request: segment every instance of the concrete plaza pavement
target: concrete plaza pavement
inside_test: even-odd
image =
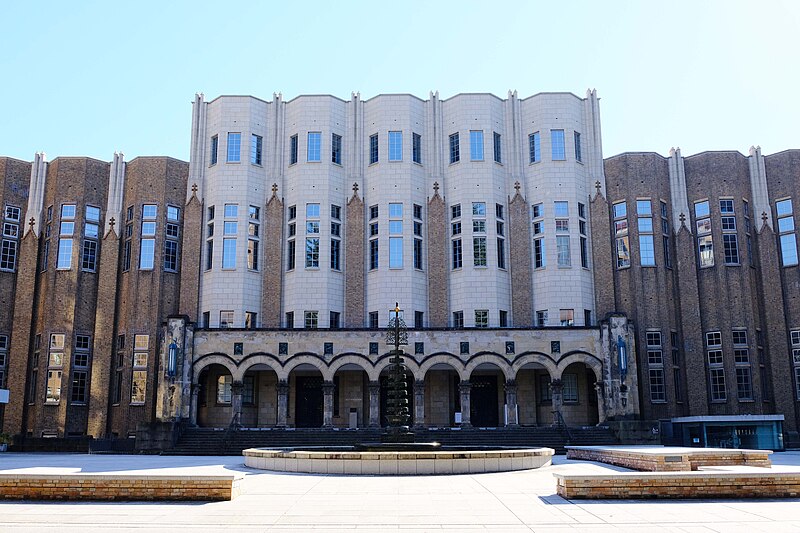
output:
[[[0,528],[2,532],[38,531],[53,532],[146,531],[150,532],[203,531],[333,532],[358,531],[369,532],[482,531],[509,532],[662,532],[764,532],[800,531],[800,499],[716,500],[632,500],[568,501],[556,495],[553,473],[605,473],[622,468],[555,457],[552,466],[534,470],[503,473],[441,476],[355,476],[279,473],[248,469],[240,457],[191,457],[0,453],[0,473],[109,473],[196,474],[235,473],[244,475],[242,495],[230,502],[200,503],[0,502]],[[800,452],[773,453],[774,471],[800,471]]]

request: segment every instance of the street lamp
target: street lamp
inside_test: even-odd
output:
[[[387,396],[387,417],[389,424],[387,437],[389,442],[413,442],[413,435],[409,431],[408,423],[410,418],[407,385],[406,381],[407,369],[402,356],[404,352],[400,349],[400,345],[408,345],[408,333],[405,323],[401,317],[401,310],[397,302],[395,309],[390,310],[391,316],[386,337],[386,343],[394,346],[390,360]]]
[[[168,348],[167,375],[171,378],[175,376],[176,372],[178,352],[178,346],[173,337],[173,339]]]

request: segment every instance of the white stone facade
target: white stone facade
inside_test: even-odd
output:
[[[220,311],[234,311],[232,327],[245,326],[245,312],[260,312],[264,256],[271,253],[259,240],[259,270],[248,269],[248,223],[263,225],[264,207],[274,183],[284,204],[281,326],[305,327],[304,312],[317,311],[317,328],[333,327],[331,313],[338,313],[339,324],[344,324],[345,208],[356,184],[364,203],[365,327],[370,326],[370,313],[377,313],[380,326],[388,320],[388,311],[398,301],[410,326],[422,312],[422,326],[428,326],[427,206],[436,186],[446,202],[449,243],[449,326],[456,326],[454,312],[463,312],[463,327],[473,327],[485,310],[488,327],[537,325],[537,312],[546,311],[546,325],[559,325],[563,310],[572,310],[573,326],[595,321],[588,199],[604,183],[597,96],[591,91],[584,100],[568,93],[541,93],[520,101],[514,91],[504,100],[490,94],[461,94],[442,101],[435,92],[425,101],[411,95],[380,95],[363,102],[356,93],[347,101],[330,96],[303,95],[285,103],[278,94],[269,102],[247,96],[222,96],[206,103],[200,95],[195,102],[190,175],[204,204],[204,231],[198,316],[207,314],[210,328],[220,325]],[[531,253],[537,254],[539,238],[544,244],[543,265],[533,268],[533,324],[516,323],[511,311],[510,249],[515,239],[530,237],[509,235],[508,203],[517,185],[531,207]],[[306,263],[306,240],[319,238],[318,265]],[[230,133],[240,133],[239,161],[228,161]],[[224,239],[235,239],[235,264],[223,265]],[[340,240],[339,270],[331,266],[331,240]],[[255,134],[262,139],[260,164],[254,163],[251,142]],[[333,135],[341,136],[340,162],[333,162]],[[453,240],[461,239],[461,265],[454,264]],[[248,220],[248,206],[259,207],[261,220]],[[378,239],[377,267],[371,260],[371,240]],[[292,240],[296,249],[293,269],[287,257]],[[225,204],[237,206],[236,216],[225,217]],[[390,246],[403,248],[392,265]],[[420,258],[415,262],[415,239],[422,241]],[[533,218],[533,206],[541,204],[541,217]],[[212,261],[206,262],[210,241],[214,243]],[[451,153],[458,134],[458,159]],[[461,234],[453,234],[453,222],[460,223]],[[534,160],[531,136],[536,134],[536,156]],[[340,209],[339,219],[332,218],[333,205]],[[453,206],[460,206],[460,217],[453,218]],[[339,236],[333,234],[332,224],[339,224]],[[372,139],[377,134],[377,162]],[[565,209],[564,214],[556,214],[556,203]],[[552,144],[563,138],[561,150]],[[293,206],[296,218],[288,220]],[[504,258],[497,256],[502,244]],[[261,326],[260,315],[253,326]],[[211,205],[215,219],[209,219]]]

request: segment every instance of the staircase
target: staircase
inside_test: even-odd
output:
[[[243,449],[261,447],[349,447],[359,443],[380,442],[382,429],[325,429],[319,428],[303,429],[299,428],[273,429],[241,429],[237,431],[211,428],[187,428],[174,448],[163,454],[168,455],[240,455]],[[414,431],[417,443],[435,441],[449,447],[479,448],[516,447],[548,447],[563,455],[565,445],[602,445],[619,444],[611,431],[604,427],[569,428],[568,432],[563,428],[548,426],[541,427],[440,429],[432,428]]]

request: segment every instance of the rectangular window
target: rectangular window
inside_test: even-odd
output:
[[[545,244],[544,239],[535,239],[534,242],[534,268],[543,268],[546,266],[545,257]]]
[[[498,268],[502,269],[506,269],[505,260],[505,239],[497,237],[497,256]]]
[[[289,240],[287,248],[287,270],[294,270],[295,266],[296,249],[296,245],[294,240]]]
[[[414,268],[419,270],[423,270],[422,247],[422,240],[418,239],[414,239],[413,258]]]
[[[134,370],[132,373],[131,400],[130,404],[144,404],[146,399],[147,371],[145,370]]]
[[[306,233],[309,234],[319,234],[320,232],[320,225],[319,221],[308,221],[310,222],[306,222]]]
[[[217,381],[216,402],[218,404],[230,404],[232,400],[232,376],[228,374],[219,376]]]
[[[551,156],[553,161],[560,160],[566,160],[565,151],[565,145],[564,130],[551,130]]]
[[[224,204],[224,218],[236,218],[238,215],[238,204]]]
[[[587,239],[581,236],[580,241],[581,267],[585,268],[589,268],[588,259],[588,254]]]
[[[61,390],[62,370],[47,370],[47,386],[45,402],[47,404],[57,404],[60,402]]]
[[[369,315],[369,327],[372,329],[378,329],[379,327],[379,317],[378,312],[370,312]]]
[[[569,236],[557,236],[557,243],[558,265],[560,267],[566,267],[571,266],[570,249],[570,241]]]
[[[210,165],[215,165],[218,161],[218,137],[219,136],[215,135],[211,137],[210,161]]]
[[[470,131],[470,155],[472,161],[484,161],[484,150],[483,131],[474,131]]]
[[[463,328],[464,324],[463,311],[456,311],[454,312],[453,313],[453,327],[456,328]]]
[[[332,163],[340,165],[342,164],[342,136],[337,134],[333,133],[331,137],[331,157]]]
[[[97,242],[90,240],[84,240],[81,261],[81,267],[83,271],[96,272],[97,254]]]
[[[483,328],[487,328],[489,324],[488,323],[488,318],[489,310],[475,310],[475,327]]]
[[[262,157],[263,137],[258,135],[252,134],[251,137],[251,164],[262,165]]]
[[[338,312],[331,311],[329,314],[329,328],[336,329],[340,328],[340,313]]]
[[[732,265],[738,265],[739,263],[738,243],[736,234],[723,234],[723,241],[725,264]]]
[[[236,269],[236,239],[225,238],[227,239],[223,239],[223,248],[222,269]]]
[[[304,311],[304,325],[305,329],[318,329],[318,311]]]
[[[234,311],[230,310],[221,310],[220,313],[219,328],[230,328],[234,327]]]
[[[560,309],[560,326],[574,326],[574,309]]]
[[[298,135],[294,135],[290,137],[290,158],[289,164],[292,165],[296,164],[298,161]]]
[[[140,270],[152,270],[154,266],[155,239],[142,239],[140,245],[141,245],[140,252],[140,261],[139,266]]]
[[[390,254],[389,265],[390,268],[403,268],[403,241],[402,237],[390,237],[389,242],[389,250]]]
[[[463,256],[462,243],[461,239],[454,239],[452,242],[452,259],[453,269],[462,268],[463,264]]]
[[[369,240],[370,252],[370,270],[376,270],[379,266],[379,244],[377,239]]]
[[[235,236],[238,231],[238,223],[234,222],[224,221],[224,229],[223,234],[228,236],[232,235]]]
[[[543,327],[547,326],[548,318],[548,310],[537,310],[536,313],[536,327]]]
[[[502,153],[501,134],[494,132],[493,134],[494,156],[494,161],[497,163],[502,163]]]
[[[727,397],[725,385],[725,380],[724,369],[720,368],[711,368],[709,371],[711,394],[712,401],[717,402],[722,402],[726,401]]]
[[[666,401],[666,395],[664,373],[664,369],[650,369],[649,373],[650,391],[651,401],[655,403],[664,402]]]
[[[206,244],[206,260],[205,269],[210,270],[213,265],[213,240],[208,240]]]
[[[319,238],[306,238],[306,253],[305,264],[306,268],[319,268]]]
[[[321,161],[321,132],[309,132],[307,142],[307,161],[312,162],[317,162]]]
[[[307,203],[306,206],[306,218],[320,218],[320,203]]]
[[[253,312],[245,312],[245,328],[250,329],[255,329],[257,326],[257,313]]]
[[[452,234],[453,235],[457,235],[461,234],[462,231],[460,222],[455,222],[451,224]]]
[[[474,266],[487,266],[487,258],[486,237],[473,237],[473,252]]]
[[[486,221],[484,220],[473,220],[473,233],[486,233]]]
[[[459,133],[454,133],[449,136],[449,156],[450,164],[452,164],[460,161]]]
[[[341,241],[337,239],[331,239],[331,247],[330,268],[337,271],[341,269],[340,261],[341,253]]]
[[[581,137],[581,134],[575,130],[574,135],[575,160],[582,163]]]
[[[248,269],[257,271],[259,268],[259,242],[250,238],[248,241],[248,254],[247,259],[248,265]]]
[[[655,266],[655,257],[653,235],[640,235],[639,238],[640,258],[641,266]]]
[[[74,371],[73,373],[71,397],[71,403],[85,403],[87,399],[87,391],[88,371]]]
[[[485,202],[472,202],[472,212],[473,216],[486,217],[486,206]]]
[[[577,374],[570,373],[562,375],[562,397],[564,402],[576,403],[579,399],[578,392],[578,385]]]
[[[421,151],[421,135],[414,133],[412,135],[412,159],[414,163],[422,164]]]
[[[372,134],[369,139],[369,163],[372,164],[379,162],[379,155],[378,134]]]
[[[554,217],[569,217],[569,211],[568,202],[564,201],[554,201]]]
[[[700,268],[710,267],[714,265],[713,245],[713,240],[711,235],[707,235],[698,237],[698,249],[700,260]]]
[[[285,315],[285,327],[289,329],[295,328],[294,327],[294,312],[286,312]]]
[[[540,148],[540,135],[538,131],[529,135],[529,163],[535,163],[541,161]]]
[[[389,161],[402,161],[402,131],[388,131],[388,139]]]
[[[461,217],[461,208],[460,204],[456,204],[452,206],[451,207],[451,217],[452,219],[456,219]]]
[[[236,133],[230,132],[228,133],[227,156],[227,162],[240,162],[241,140],[241,133]]]
[[[18,245],[17,241],[4,239],[2,242],[0,249],[0,270],[14,271],[16,266],[16,261]],[[59,249],[59,261],[58,268],[70,268],[71,258],[71,249],[72,239],[61,239]],[[69,241],[69,258],[66,259],[66,266],[62,266],[61,259],[61,243],[64,243],[65,241]],[[43,270],[46,270],[46,258],[43,262]]]

